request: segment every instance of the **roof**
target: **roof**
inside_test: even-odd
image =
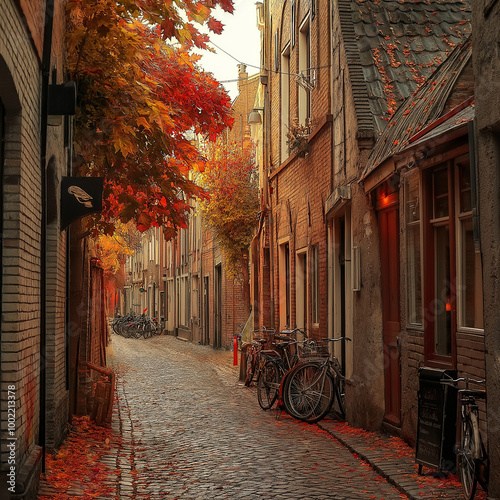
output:
[[[436,139],[446,133],[448,133],[463,127],[475,118],[475,110],[473,102],[468,102],[464,108],[454,110],[447,115],[443,121],[440,120],[442,119],[436,120],[427,127],[426,127],[424,135],[416,135],[411,138],[409,142],[412,147],[416,147],[432,139]]]
[[[414,93],[460,43],[469,36],[472,30],[470,0],[338,0],[340,20],[355,101],[359,129],[372,129],[376,136],[383,130],[403,101]]]
[[[380,136],[370,154],[363,176],[365,177],[387,158],[407,148],[410,143],[416,139],[415,135],[421,133],[425,127],[441,117],[447,101],[460,75],[472,56],[471,40],[467,39],[463,44],[459,45],[423,85],[418,88],[397,110]],[[457,110],[449,113],[450,117],[455,114]]]

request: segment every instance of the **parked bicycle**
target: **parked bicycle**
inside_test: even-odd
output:
[[[260,352],[266,345],[268,346],[274,338],[275,333],[275,329],[268,329],[264,326],[251,332],[253,337],[250,346],[247,347],[246,356],[246,376],[244,382],[244,386],[250,386],[253,381],[257,379],[259,362],[260,360]]]
[[[469,389],[469,384],[479,385],[484,384],[484,380],[476,380],[465,377],[454,379],[448,376],[440,382],[457,388],[460,382],[465,382],[465,388],[458,389],[458,401],[460,405],[461,427],[460,446],[457,450],[459,478],[462,484],[464,499],[471,500],[475,497],[478,481],[484,491],[488,491],[489,467],[489,458],[481,434],[479,423],[479,409],[477,399],[486,400],[486,391],[482,389]]]
[[[327,344],[309,343],[304,344],[301,361],[284,378],[280,391],[283,404],[289,414],[296,418],[309,423],[315,423],[324,418],[331,410],[336,399],[340,415],[345,419],[345,378],[341,370],[341,366],[337,357],[329,353]],[[350,341],[346,336],[334,339],[324,339],[329,342]]]
[[[115,333],[127,338],[148,338],[158,333],[158,323],[157,318],[152,318],[144,314],[138,315],[132,312],[122,316],[115,317],[112,323],[112,328]]]
[[[276,341],[272,342],[271,349],[261,349],[260,354],[262,361],[257,380],[257,396],[259,404],[263,410],[270,409],[278,398],[281,382],[286,373],[296,365],[299,359],[298,352],[296,346],[305,340],[296,340],[297,333],[306,337],[305,331],[298,329],[292,330],[284,330],[274,337]]]

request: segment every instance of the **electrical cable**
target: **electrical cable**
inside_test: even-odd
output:
[[[217,45],[213,41],[209,40],[208,43],[212,44],[215,48],[223,52],[230,57],[240,64],[243,64],[248,67],[254,68],[259,70],[259,72],[266,71],[273,72],[279,74],[297,77],[299,77],[302,75],[299,73],[293,73],[278,71],[270,70],[265,67],[258,66],[244,62]],[[327,65],[308,68],[301,71],[307,71],[327,68],[331,68],[331,64]],[[240,81],[237,79],[235,80],[229,80],[219,83],[227,83]]]

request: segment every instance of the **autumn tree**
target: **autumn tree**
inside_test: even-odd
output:
[[[214,233],[216,241],[220,243],[226,259],[226,270],[229,276],[241,276],[246,277],[248,264],[249,248],[255,230],[255,226],[259,209],[258,180],[255,164],[248,148],[242,149],[240,142],[227,144],[220,139],[208,147],[207,154],[208,161],[204,172],[201,176],[201,183],[210,195],[209,199],[202,203],[200,207],[205,223]]]
[[[189,53],[190,46],[205,47],[208,39],[194,24],[205,25],[214,32],[220,32],[223,25],[211,16],[214,7],[219,6],[227,11],[232,12],[232,0],[123,0],[119,2],[108,0],[72,0],[67,5],[67,66],[71,77],[77,84],[78,98],[74,132],[74,175],[105,177],[102,216],[94,218],[94,236],[101,230],[111,235],[118,219],[125,223],[132,220],[141,231],[153,226],[163,226],[166,234],[172,236],[178,227],[185,227],[190,198],[205,196],[204,190],[189,179],[189,171],[203,171],[205,161],[190,140],[194,133],[213,139],[231,123],[229,97],[212,75],[203,72],[197,64],[199,57]]]
[[[99,261],[101,267],[106,275],[111,276],[116,274],[123,266],[127,256],[131,256],[140,244],[140,234],[131,221],[125,224],[120,221],[115,221],[115,232],[111,235],[101,234],[94,239],[93,245],[92,249]]]

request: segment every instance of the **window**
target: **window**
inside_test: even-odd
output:
[[[193,275],[192,278],[192,316],[195,320],[199,319],[199,279],[198,275]]]
[[[483,325],[481,266],[479,254],[474,244],[472,210],[472,198],[469,157],[467,155],[439,165],[423,174],[425,190],[425,214],[424,247],[426,252],[423,268],[425,272],[424,279],[426,358],[453,367],[455,352],[455,336],[457,329],[481,329]]]
[[[465,157],[456,161],[456,176],[458,184],[457,188],[458,220],[457,224],[459,228],[458,235],[458,270],[457,285],[458,289],[459,327],[483,329],[483,309],[481,256],[475,245],[474,240],[472,216],[472,198],[469,157]]]
[[[420,226],[419,179],[419,174],[418,170],[412,170],[407,176],[405,180],[405,208],[406,230],[407,277],[407,290],[408,318],[407,322],[412,325],[422,325],[422,291],[421,268],[421,249]]]
[[[434,317],[434,354],[442,356],[451,356],[452,321],[451,270],[450,225],[449,211],[450,199],[448,176],[448,169],[446,165],[432,171],[432,190],[431,235],[434,252],[434,272],[432,310]]]
[[[189,293],[190,295],[189,286],[189,280],[187,275],[181,277],[178,279],[179,287],[178,295],[179,305],[179,325],[185,327],[189,326]]]
[[[315,245],[312,249],[311,262],[311,274],[312,298],[311,302],[312,316],[312,324],[319,324],[320,318],[320,301],[319,278],[320,269],[319,262],[319,245]]]
[[[299,251],[296,256],[296,328],[307,328],[307,311],[308,291],[307,268],[307,251]]]
[[[289,130],[290,118],[289,120],[290,106],[290,46],[288,45],[281,55],[281,162],[283,162],[289,157],[289,148],[287,142],[287,134]]]
[[[313,77],[311,67],[310,25],[309,16],[301,25],[299,33],[299,75],[298,80],[299,84],[298,91],[298,108],[299,122],[303,125],[308,125],[308,122],[311,116],[311,89]]]
[[[290,327],[290,255],[289,246],[288,242],[279,246],[279,296],[280,318],[280,328],[284,328],[286,326]]]

